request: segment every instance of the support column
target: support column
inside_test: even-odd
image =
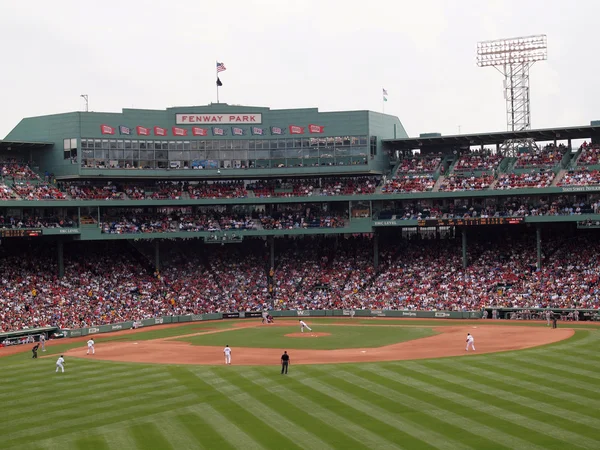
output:
[[[270,265],[269,270],[274,269],[275,263],[275,253],[274,238],[273,236],[269,236],[269,240],[270,260]]]
[[[155,270],[156,272],[160,272],[160,244],[158,240],[155,240],[154,243]]]
[[[378,269],[379,261],[378,240],[379,242],[378,234],[379,233],[375,230],[373,234],[373,253],[374,251],[373,258],[373,263],[374,267],[376,270]]]
[[[466,269],[468,264],[467,257],[467,234],[466,227],[462,227],[462,265],[464,269]]]
[[[64,275],[64,254],[63,241],[58,239],[57,244],[57,253],[58,273],[58,277],[63,279]]]
[[[536,267],[538,271],[541,270],[542,260],[541,236],[541,227],[538,225],[536,229],[536,237],[537,257],[537,262]]]

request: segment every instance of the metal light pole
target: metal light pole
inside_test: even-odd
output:
[[[85,112],[88,112],[89,108],[89,103],[88,96],[87,94],[83,94],[79,96],[82,97],[85,101]]]
[[[521,131],[531,129],[530,91],[529,82],[529,69],[537,61],[547,60],[547,35],[535,35],[531,36],[478,42],[477,47],[477,66],[482,67],[493,67],[504,76],[504,96],[506,103],[507,131]],[[535,143],[530,139],[507,140],[501,148],[507,156],[515,156],[519,148],[526,147],[535,147]]]

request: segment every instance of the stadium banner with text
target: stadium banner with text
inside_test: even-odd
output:
[[[183,113],[179,114],[176,114],[176,125],[203,124],[262,124],[262,114],[258,113],[249,114],[247,113],[234,113],[212,114],[204,114]]]

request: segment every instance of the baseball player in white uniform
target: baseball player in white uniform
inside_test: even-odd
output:
[[[225,363],[226,365],[230,365],[231,363],[231,349],[227,344],[225,348],[224,347]]]
[[[94,341],[91,337],[87,342],[88,348],[88,349],[86,354],[90,355],[89,354],[91,350],[92,354],[95,354]]]
[[[61,355],[58,359],[56,363],[56,373],[58,373],[59,369],[59,367],[62,371],[63,374],[64,372],[64,367],[65,361],[63,355]]]
[[[304,321],[300,319],[299,321],[301,328],[301,332],[304,332],[304,328],[306,328],[310,331],[312,331],[312,330]]]
[[[41,334],[39,339],[43,353],[44,352],[46,351],[45,347],[46,337],[45,339],[45,334]]]
[[[469,351],[469,348],[472,348],[473,351],[475,351],[474,340],[473,336],[469,333],[467,334],[466,345],[466,351]]]

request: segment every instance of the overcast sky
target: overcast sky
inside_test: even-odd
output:
[[[532,124],[534,128],[590,124],[590,120],[599,119],[600,63],[591,51],[596,45],[600,0],[527,0],[511,1],[479,0],[367,0],[303,0],[299,1],[249,0],[178,0],[159,2],[140,0],[48,0],[8,1],[0,1],[0,137],[4,136],[24,117],[82,110],[85,105],[79,94],[89,94],[90,110],[116,112],[129,107],[159,109],[171,106],[203,105],[215,101],[215,59],[224,62],[228,70],[222,74],[221,102],[277,108],[317,107],[322,111],[345,110],[382,110],[382,87],[390,94],[384,111],[399,117],[411,137],[423,132],[464,133],[505,130],[506,124],[501,75],[492,68],[478,68],[475,63],[477,41],[540,34],[548,34],[549,61],[538,63],[531,70]]]

